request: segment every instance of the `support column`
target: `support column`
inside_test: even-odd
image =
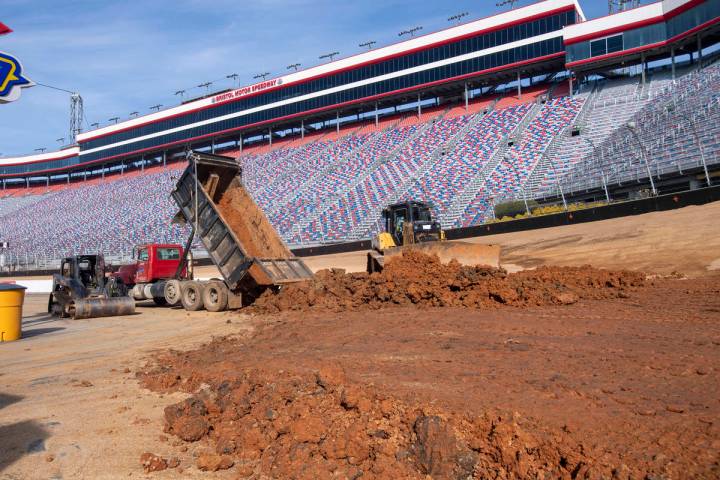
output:
[[[417,97],[418,99],[418,105],[417,110],[418,114],[418,118],[419,120],[422,114],[421,101],[421,96],[419,92]]]
[[[104,181],[105,177],[105,165],[102,166],[101,175],[101,180]]]
[[[70,180],[70,176],[71,176],[69,172],[67,175],[66,185],[67,183],[69,186]]]
[[[145,160],[144,156],[142,157],[141,158],[141,172],[144,172]]]
[[[642,78],[641,82],[643,87],[644,88],[646,84],[646,71],[645,56],[645,52],[641,52],[641,66],[642,72],[641,78]]]
[[[703,57],[702,52],[702,45],[701,38],[700,34],[698,34],[697,39],[698,59],[698,70],[702,70],[702,61]]]
[[[671,48],[671,65],[672,77],[673,83],[676,79],[676,67],[675,52],[675,48],[673,45]]]
[[[211,153],[214,154],[215,152],[215,141],[214,137],[211,141]]]
[[[339,115],[339,111],[337,111],[336,114],[336,133],[339,134],[340,130]]]
[[[50,175],[49,177],[49,174],[46,178],[46,188],[49,188]]]
[[[26,188],[29,188],[29,177],[26,177]]]
[[[83,173],[83,181],[86,182],[87,180],[87,171],[86,169]]]
[[[272,130],[273,129],[269,128],[269,145],[272,146]]]
[[[3,186],[3,190],[6,190],[6,179],[3,179],[2,182]]]
[[[569,83],[569,94],[572,98],[573,94],[573,88],[572,75],[572,71],[569,71],[568,81]]]
[[[242,152],[243,150],[243,137],[240,133],[238,141],[239,151]]]
[[[375,126],[378,127],[379,123],[379,115],[378,106],[378,102],[375,102]]]
[[[517,73],[517,88],[518,100],[521,100],[522,93],[521,86],[521,75],[519,70]]]
[[[167,162],[167,151],[163,151],[162,154],[163,166],[165,169]]]
[[[467,82],[465,82],[464,87],[464,88],[465,110],[468,111],[469,107],[469,93],[468,86]]]

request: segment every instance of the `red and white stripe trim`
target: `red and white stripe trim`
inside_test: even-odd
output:
[[[199,100],[165,110],[122,122],[78,135],[78,142],[83,142],[187,114],[263,93],[349,70],[453,42],[548,16],[565,11],[573,10],[577,11],[581,19],[586,18],[577,0],[546,0],[496,15],[484,18],[380,48],[293,73],[233,91],[233,95],[228,96],[224,94]],[[263,84],[274,85],[267,88],[257,88]],[[239,93],[248,89],[253,93],[247,94]],[[217,97],[233,99],[217,101]]]
[[[682,13],[707,1],[708,0],[664,0],[603,17],[565,27],[564,32],[564,45],[570,45],[627,31],[667,21]]]

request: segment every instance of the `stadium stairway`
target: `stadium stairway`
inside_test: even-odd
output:
[[[382,199],[382,203],[377,204],[371,213],[361,220],[361,222],[352,229],[348,237],[350,239],[357,239],[366,238],[377,233],[382,210],[386,206],[405,200],[416,199],[408,192],[418,180],[429,174],[441,156],[454,149],[468,134],[493,108],[499,99],[496,100],[487,105],[487,110],[480,113],[465,115],[457,115],[451,118],[459,119],[459,122],[446,122],[451,124],[448,128],[445,140],[436,135],[429,135],[426,141],[428,144],[425,150],[432,152],[428,155],[418,155],[418,167],[414,172],[406,177],[399,179],[392,192]],[[421,136],[418,141],[422,140]]]
[[[517,140],[522,134],[524,130],[537,116],[541,108],[540,104],[534,103],[525,107],[519,122],[506,134],[500,137],[492,148],[494,151],[481,168],[468,182],[464,188],[456,195],[443,219],[443,224],[452,227],[462,226],[462,217],[467,216],[474,207],[472,204],[473,200],[478,199],[484,191],[483,187],[487,182],[488,178],[505,156],[509,148],[508,142],[512,139]]]
[[[320,198],[313,214],[306,219],[299,219],[296,228],[296,236],[292,238],[298,243],[323,240],[339,240],[346,239],[353,227],[361,221],[365,213],[357,210],[371,203],[377,203],[378,199],[374,198],[374,202],[366,196],[378,193],[361,187],[367,185],[369,179],[386,164],[393,164],[398,156],[413,142],[422,137],[439,120],[444,116],[446,110],[434,113],[431,121],[388,130],[384,134],[381,140],[385,144],[389,139],[392,144],[390,148],[380,147],[367,161],[363,170],[353,171],[354,175],[350,176],[344,175],[347,181],[343,188],[333,190],[337,193],[332,197]],[[399,135],[399,141],[393,141],[390,137],[398,136],[398,132],[406,131]],[[338,229],[333,232],[328,230],[328,225],[334,225]],[[358,196],[363,197],[356,202],[354,197]],[[344,164],[338,167],[345,168]]]

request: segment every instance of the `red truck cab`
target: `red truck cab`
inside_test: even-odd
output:
[[[180,244],[144,244],[136,246],[133,250],[134,263],[121,266],[115,274],[130,291],[131,296],[138,300],[153,299],[160,303],[166,282],[175,279],[177,270],[183,258],[184,250]],[[187,278],[188,269],[186,265],[180,273],[180,279]]]

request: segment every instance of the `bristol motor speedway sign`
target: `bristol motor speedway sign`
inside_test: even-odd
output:
[[[234,90],[216,95],[212,99],[212,103],[224,102],[229,100],[233,100],[239,98],[255,93],[263,91],[283,84],[283,79],[273,79],[266,81],[254,85],[242,87]]]

